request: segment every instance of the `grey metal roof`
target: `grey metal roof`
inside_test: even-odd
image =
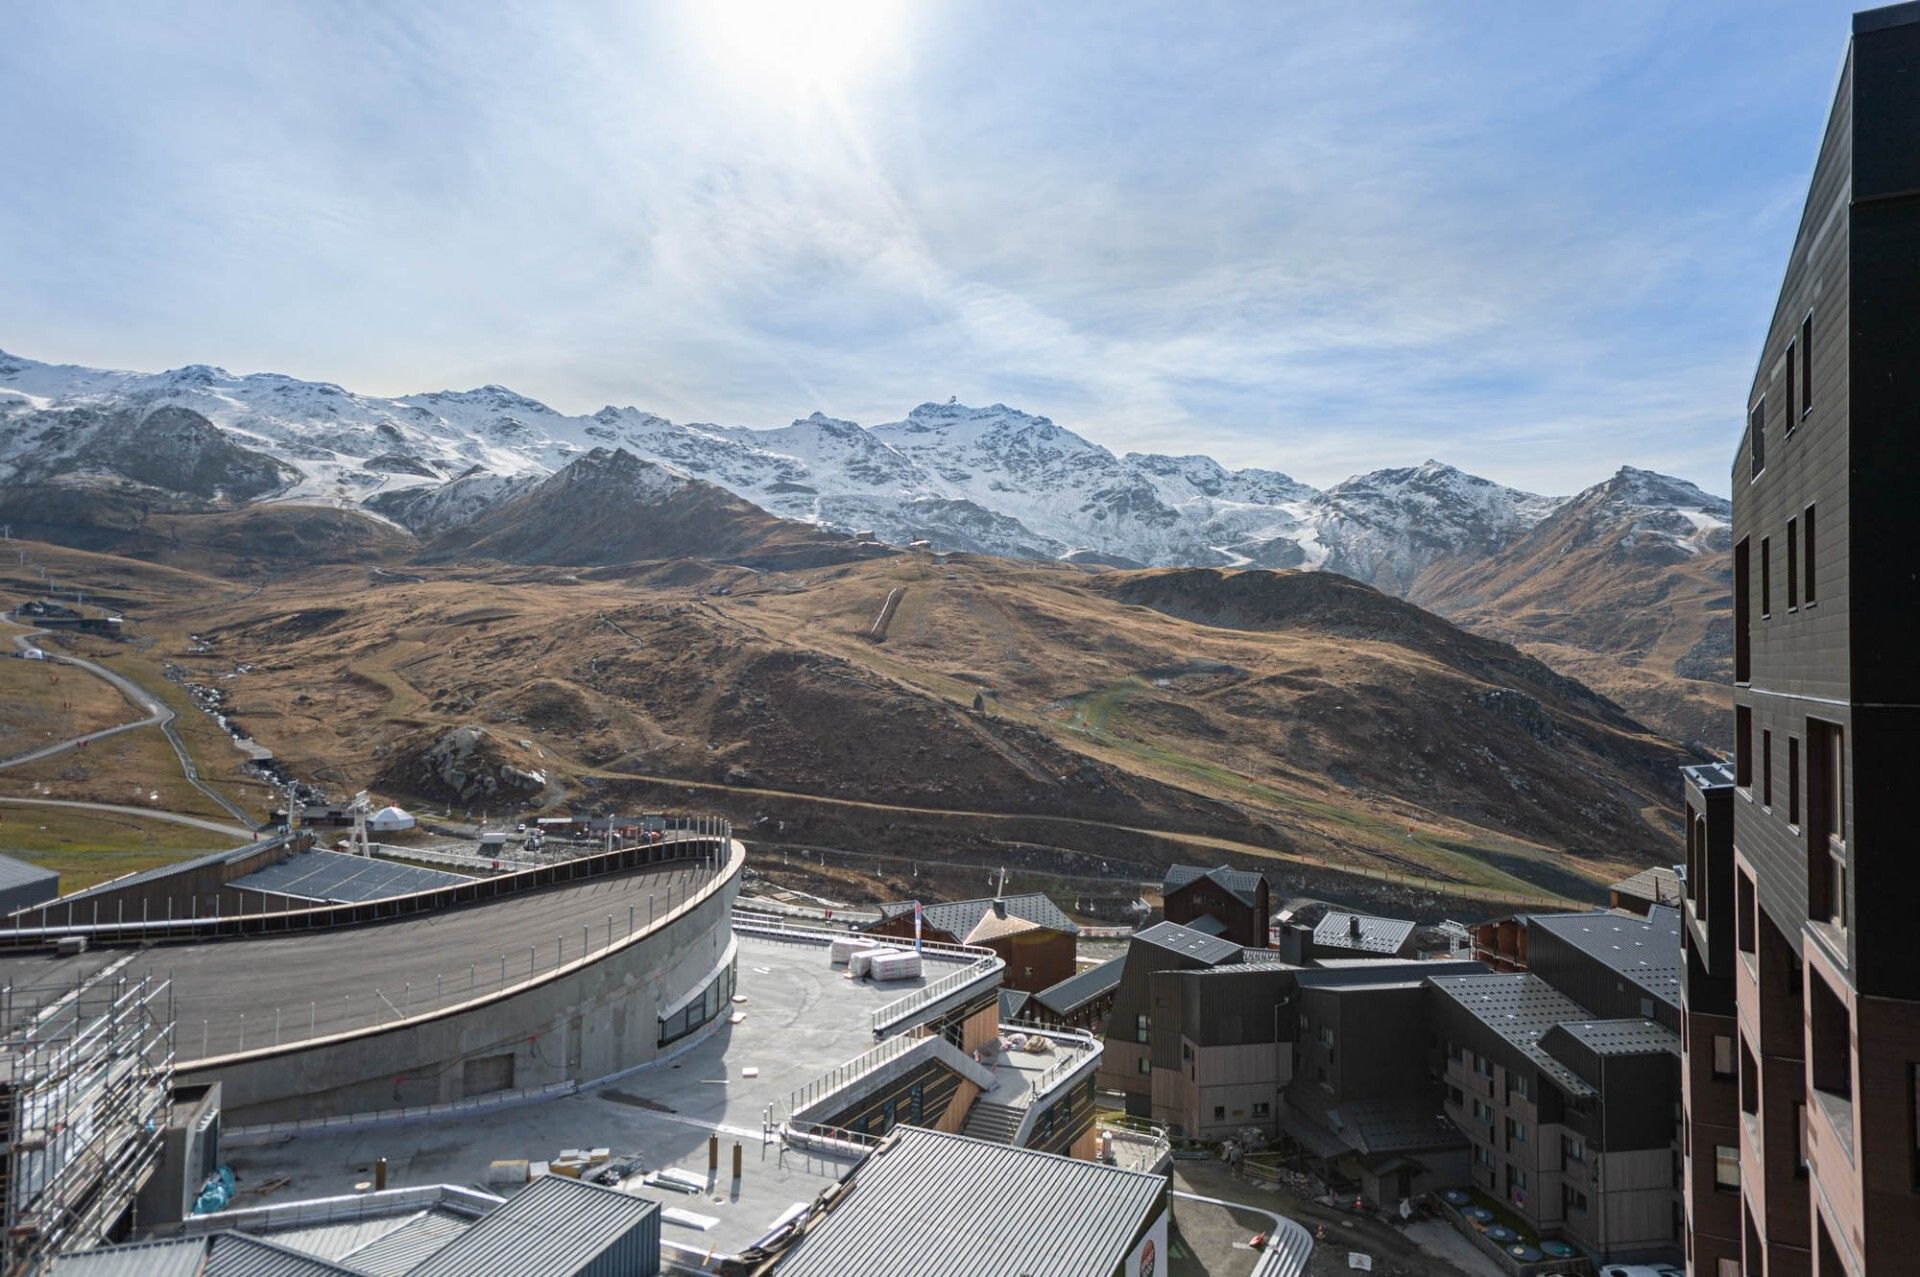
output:
[[[1017,1020],[1032,996],[1029,992],[1002,987],[998,993],[999,1005],[998,1014],[1002,1023]]]
[[[368,901],[466,883],[472,879],[449,872],[326,850],[310,850],[246,875],[229,884],[235,888],[273,893],[306,900],[351,903]]]
[[[1416,1096],[1396,1096],[1349,1101],[1329,1108],[1323,1118],[1341,1123],[1341,1134],[1352,1149],[1363,1154],[1403,1153],[1463,1146],[1468,1142],[1457,1126],[1432,1102]]]
[[[988,1271],[1023,1274],[1027,1277],[1106,1277],[1125,1259],[1135,1238],[1166,1204],[1168,1178],[961,1136],[903,1127],[851,1173],[851,1191],[797,1243],[777,1269],[781,1277],[969,1277]]]
[[[1731,788],[1735,783],[1735,776],[1732,768],[1723,761],[1681,767],[1681,773],[1685,779],[1703,792],[1720,788]]]
[[[1343,911],[1328,911],[1320,921],[1313,932],[1313,943],[1316,948],[1336,948],[1362,952],[1397,954],[1417,925],[1409,920],[1385,918]],[[1357,920],[1358,926],[1357,935],[1353,926]]]
[[[1114,990],[1120,982],[1125,963],[1125,954],[1081,971],[1034,995],[1034,1000],[1058,1015],[1067,1015],[1097,998]]]
[[[1559,938],[1629,980],[1654,997],[1675,1008],[1679,1007],[1682,958],[1680,947],[1679,911],[1655,906],[1644,919],[1617,912],[1530,915],[1529,924]]]
[[[409,1277],[514,1277],[518,1274],[571,1274],[612,1247],[661,1209],[657,1202],[565,1177],[553,1175],[540,1177],[410,1272]],[[657,1219],[653,1245],[658,1246]]]
[[[949,933],[963,940],[996,904],[995,897],[921,905],[925,924]],[[1049,929],[1077,935],[1078,927],[1044,892],[1010,894],[999,899],[1008,915],[1027,919]],[[912,913],[913,901],[887,903],[880,906],[881,917],[888,920]]]
[[[103,1248],[62,1256],[49,1270],[53,1277],[340,1277],[363,1277],[352,1268],[257,1237],[224,1230],[207,1235]]]
[[[1642,1019],[1615,1019],[1567,1022],[1557,1026],[1557,1030],[1565,1033],[1598,1055],[1640,1055],[1662,1052],[1678,1055],[1680,1051],[1679,1034],[1653,1021]]]
[[[1132,942],[1151,944],[1171,952],[1193,957],[1209,965],[1217,965],[1223,962],[1240,960],[1242,947],[1222,939],[1171,922],[1161,922],[1132,936]]]
[[[41,883],[50,879],[58,881],[58,872],[0,853],[0,891],[24,885]]]
[[[1475,975],[1485,973],[1488,969],[1485,964],[1473,959],[1400,959],[1339,961],[1298,971],[1295,978],[1300,988],[1337,990],[1399,986],[1416,987],[1432,977],[1444,975]]]
[[[1211,914],[1203,914],[1181,925],[1208,935],[1217,936],[1223,935],[1227,929],[1225,923]]]
[[[1264,880],[1263,875],[1222,865],[1211,869],[1186,865],[1174,865],[1167,870],[1162,886],[1162,895],[1178,890],[1202,878],[1210,879],[1245,904],[1255,907],[1258,903],[1257,890]]]
[[[1592,1095],[1594,1089],[1544,1048],[1540,1041],[1550,1029],[1565,1022],[1591,1019],[1587,1010],[1531,973],[1489,973],[1477,975],[1433,977],[1431,986],[1525,1054],[1560,1087],[1575,1095]]]
[[[404,1277],[476,1225],[476,1220],[452,1211],[433,1208],[406,1221],[398,1228],[353,1250],[346,1259],[353,1267],[373,1277]]]

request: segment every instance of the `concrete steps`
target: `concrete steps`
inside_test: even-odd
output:
[[[1024,1115],[1024,1109],[979,1099],[974,1104],[962,1129],[963,1135],[1001,1144],[1012,1144],[1019,1131]]]

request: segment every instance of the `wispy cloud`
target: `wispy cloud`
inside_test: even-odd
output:
[[[718,25],[700,7],[403,6],[46,6],[17,15],[0,54],[0,117],[14,122],[0,222],[0,345],[45,357],[141,367],[205,360],[316,376],[387,393],[498,380],[572,410],[629,402],[684,419],[772,424],[813,409],[882,421],[927,398],[999,399],[1048,414],[1117,450],[1202,451],[1327,482],[1357,470],[1437,456],[1508,482],[1566,492],[1628,462],[1678,471],[1722,491],[1754,347],[1797,213],[1845,29],[1842,5],[1449,6],[904,4],[872,16],[859,0],[816,0],[815,26]]]

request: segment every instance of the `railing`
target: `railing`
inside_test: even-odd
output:
[[[883,1142],[885,1137],[834,1126],[790,1119],[782,1125],[780,1134],[787,1142],[818,1150],[854,1155],[863,1155]]]
[[[1032,1088],[1030,1102],[1036,1102],[1085,1065],[1088,1059],[1103,1052],[1103,1044],[1090,1034],[1072,1030],[1045,1030],[1019,1029],[1030,1036],[1038,1035],[1067,1045],[1060,1058],[1043,1072]]]
[[[851,1060],[844,1063],[789,1094],[788,1113],[798,1113],[880,1067],[887,1062],[904,1054],[926,1039],[904,1033],[886,1040]]]
[[[457,1100],[331,1116],[225,1129],[221,1133],[222,1146],[243,1146],[275,1142],[287,1137],[303,1133],[350,1130],[369,1126],[434,1119],[455,1114],[469,1114],[516,1106],[574,1094],[579,1090],[578,1082],[567,1080],[538,1087],[497,1093]]]
[[[1123,1116],[1119,1118],[1099,1121],[1095,1129],[1110,1136],[1112,1145],[1128,1145],[1136,1150],[1129,1160],[1136,1168],[1155,1170],[1171,1164],[1173,1150],[1165,1127],[1141,1119]],[[1113,1164],[1120,1165],[1120,1158],[1115,1154]]]

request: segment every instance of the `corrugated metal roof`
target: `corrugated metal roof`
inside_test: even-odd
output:
[[[1078,973],[1034,995],[1034,1000],[1058,1015],[1067,1015],[1095,999],[1114,990],[1121,980],[1126,958],[1123,954]]]
[[[1031,996],[1028,992],[1001,987],[998,994],[999,1004],[999,1018],[1003,1023],[1016,1020],[1024,1009]]]
[[[557,1277],[575,1272],[644,1224],[650,1214],[657,1217],[652,1241],[657,1266],[659,1204],[646,1199],[561,1176],[548,1175],[533,1182],[411,1272],[408,1277],[516,1277],[520,1274],[540,1274]]]
[[[1163,949],[1195,958],[1210,965],[1239,960],[1242,954],[1242,947],[1219,938],[1171,922],[1161,922],[1135,934],[1132,941],[1154,945]]]
[[[1680,1054],[1680,1035],[1654,1021],[1642,1019],[1581,1020],[1565,1023],[1556,1027],[1598,1055],[1640,1055],[1658,1053]]]
[[[355,1251],[407,1224],[419,1212],[413,1212],[274,1230],[248,1229],[251,1235],[268,1237],[277,1244],[330,1260],[342,1260]]]
[[[1587,1010],[1537,977],[1527,973],[1491,973],[1480,975],[1434,977],[1430,984],[1523,1053],[1567,1092],[1579,1096],[1594,1094],[1591,1086],[1545,1049],[1541,1040],[1549,1030],[1565,1022],[1591,1019]]]
[[[236,1232],[224,1231],[201,1236],[104,1248],[63,1256],[50,1269],[51,1277],[342,1277],[360,1277],[355,1270],[301,1251]]]
[[[1682,880],[1678,867],[1657,866],[1644,869],[1611,885],[1612,891],[1659,905],[1678,906],[1682,893]]]
[[[972,1277],[984,1272],[1020,1273],[1030,1277],[1106,1277],[1124,1260],[1134,1239],[1167,1203],[1168,1178],[966,1137],[906,1127],[858,1166],[850,1177],[851,1191],[793,1248],[777,1268],[781,1277]]]
[[[436,1209],[425,1212],[407,1221],[400,1227],[352,1252],[345,1261],[371,1277],[402,1277],[442,1250],[476,1225],[476,1221],[454,1212]]]
[[[1258,906],[1257,890],[1264,880],[1261,874],[1235,869],[1225,865],[1210,869],[1185,865],[1175,865],[1168,869],[1163,880],[1162,895],[1178,890],[1201,878],[1208,878],[1249,906]]]
[[[274,893],[307,900],[357,903],[471,882],[469,877],[444,871],[325,850],[303,852],[232,881],[234,888]]]
[[[56,871],[26,862],[0,853],[0,891],[20,886],[44,882],[50,879],[57,880],[58,875]]]

